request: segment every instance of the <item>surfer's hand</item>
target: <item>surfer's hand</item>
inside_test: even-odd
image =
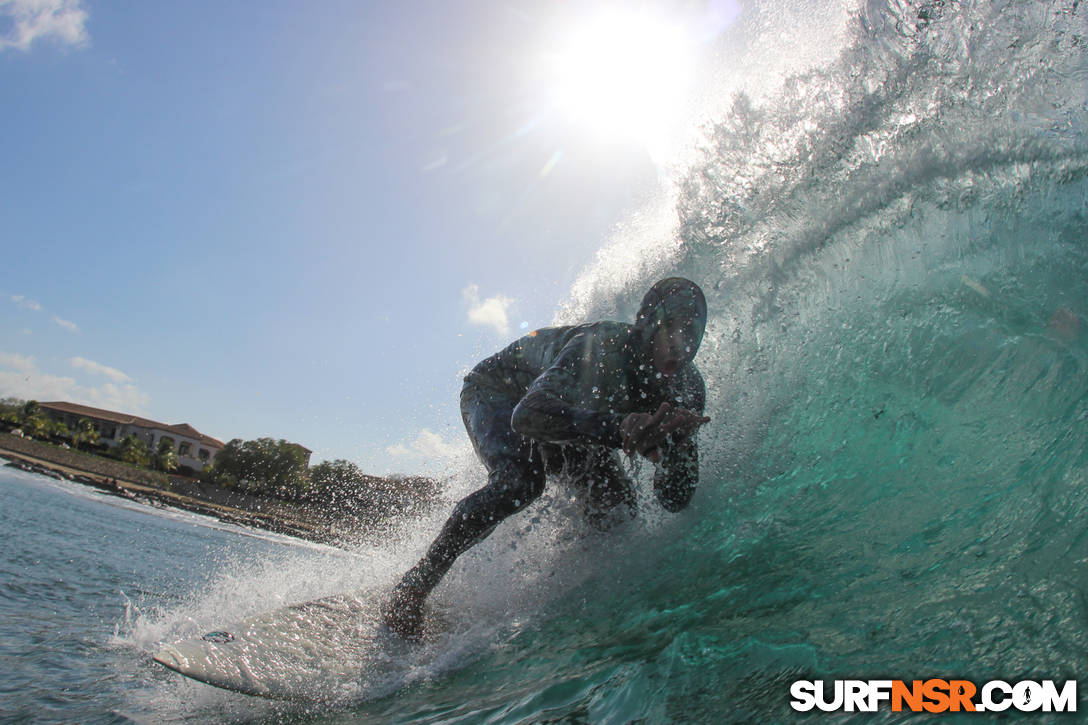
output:
[[[657,464],[660,459],[662,446],[666,445],[670,440],[675,441],[686,439],[710,419],[693,411],[663,402],[655,413],[631,413],[625,417],[620,426],[623,452],[629,456],[640,454]]]

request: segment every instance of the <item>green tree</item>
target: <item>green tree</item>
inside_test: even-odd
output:
[[[46,426],[47,435],[54,438],[70,438],[71,434],[66,424],[62,421],[49,419]]]
[[[99,442],[99,434],[93,422],[87,418],[82,418],[77,422],[76,429],[72,435],[72,442],[78,449],[86,445],[93,445]]]
[[[222,486],[233,488],[239,486],[239,480],[235,474],[240,468],[239,458],[243,440],[235,438],[228,442],[225,446],[216,456],[211,466],[204,469],[200,475],[200,480]]]
[[[20,427],[24,433],[35,438],[43,438],[48,437],[50,429],[50,420],[42,410],[32,400],[24,409],[20,423]],[[29,406],[33,403],[33,407]]]
[[[171,472],[176,470],[178,466],[178,456],[173,439],[167,436],[163,436],[160,440],[155,453],[154,458],[155,467],[164,472]]]
[[[436,481],[420,477],[378,477],[365,474],[354,463],[341,459],[318,463],[309,470],[312,486],[309,499],[326,507],[334,514],[349,517],[364,525],[378,524],[392,516],[419,510],[437,497],[440,487]]]
[[[368,478],[356,464],[343,459],[338,459],[331,461],[324,461],[310,468],[311,496],[314,500],[327,503],[334,503],[354,494],[363,483]]]
[[[282,439],[261,438],[249,441],[232,439],[216,457],[214,464],[201,478],[222,485],[241,488],[254,493],[296,500],[306,495],[311,484],[306,466],[306,454],[301,447]]]
[[[12,397],[7,397],[0,400],[0,430],[11,431],[19,427],[21,420],[21,414],[22,408],[26,401]]]
[[[119,453],[121,460],[139,466],[148,466],[150,459],[150,452],[146,443],[135,434],[131,434],[123,438],[119,443]]]
[[[23,407],[26,403],[24,400],[13,397],[6,397],[0,400],[0,417],[9,414],[13,414],[17,419]]]

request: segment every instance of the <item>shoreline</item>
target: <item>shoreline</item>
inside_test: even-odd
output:
[[[20,451],[14,451],[0,443],[0,458],[6,462],[1,465],[37,474],[90,486],[111,495],[122,497],[150,506],[174,508],[212,517],[224,522],[291,536],[308,541],[336,546],[342,542],[331,526],[316,521],[245,509],[193,497],[141,483],[62,464]],[[282,507],[285,502],[275,502]]]

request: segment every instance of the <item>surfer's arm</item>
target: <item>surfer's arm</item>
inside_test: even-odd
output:
[[[670,445],[655,470],[653,486],[656,497],[662,507],[671,512],[678,512],[689,504],[693,496],[698,480],[698,448],[693,436],[678,443]]]
[[[560,352],[554,363],[532,383],[526,394],[514,409],[511,420],[511,426],[515,432],[540,441],[560,443],[569,442],[585,442],[617,448],[621,445],[620,425],[625,415],[612,412],[603,412],[570,401],[585,397],[578,392],[590,385],[586,377],[598,374],[590,336],[581,334],[572,338]]]
[[[697,429],[693,430],[664,445],[661,458],[655,470],[653,486],[656,497],[663,508],[671,512],[676,512],[686,507],[690,502],[698,482],[699,467],[698,460]],[[706,393],[703,378],[694,366],[688,366],[677,379],[674,392],[679,405],[700,415],[704,414]]]

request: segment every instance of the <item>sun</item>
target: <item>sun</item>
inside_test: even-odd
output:
[[[685,106],[693,72],[695,43],[681,25],[645,11],[614,10],[585,19],[566,33],[554,51],[548,55],[547,73],[553,108],[569,119],[600,135],[630,139],[643,144],[651,153],[667,144],[676,124],[685,114]]]

